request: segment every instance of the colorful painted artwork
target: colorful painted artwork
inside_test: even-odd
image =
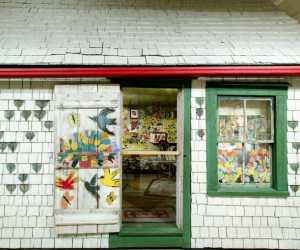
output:
[[[246,155],[245,160],[246,158],[245,179],[245,183],[270,183],[270,153],[268,149],[268,144],[262,144],[263,148],[257,149],[253,149],[255,145],[255,146],[260,144],[247,144],[246,145]]]
[[[218,175],[219,183],[242,183],[243,181],[243,169],[241,164],[239,164],[239,159],[237,158],[242,158],[242,152],[241,145],[237,144],[234,145],[236,146],[231,146],[227,145],[224,150],[219,144],[218,155]]]
[[[260,140],[269,140],[271,139],[270,128],[270,120],[269,120],[264,116],[247,116],[247,139],[251,141]]]
[[[112,205],[113,201],[116,200],[117,196],[116,198],[116,195],[114,195],[114,191],[110,192],[111,193],[107,196],[106,201],[106,202],[109,206]]]
[[[244,140],[244,116],[240,115],[220,115],[219,118],[219,140],[224,141]]]
[[[69,141],[64,142],[61,149],[62,152],[58,154],[60,163],[63,162],[67,164],[67,166],[74,168],[78,166],[78,162],[80,168],[84,168],[102,166],[106,163],[106,166],[118,166],[118,153],[120,150],[116,142],[112,142],[109,138],[110,138],[107,133],[91,130],[86,130],[80,133],[75,133],[69,137]]]
[[[70,196],[68,191],[66,191],[61,200],[61,208],[63,209],[67,209],[70,204],[71,206],[70,200],[71,202],[74,198],[74,196]]]
[[[123,129],[122,131],[123,147],[127,148],[131,146],[131,145],[135,145],[142,149],[147,149],[150,141],[150,132],[163,132],[163,125],[162,123],[165,113],[162,107],[158,106],[151,106],[146,109],[142,110],[138,110],[139,114],[139,120],[130,120],[130,109],[125,107],[123,109]],[[136,132],[136,136],[132,136],[132,132]]]
[[[99,178],[101,183],[106,186],[113,187],[119,187],[120,185],[120,179],[117,179],[113,180],[113,179],[120,171],[120,169],[114,170],[110,175],[110,169],[108,168],[104,168],[104,176],[102,176]]]
[[[79,119],[80,115],[78,114],[70,114],[70,116],[68,116],[68,118],[70,126],[74,127],[74,126],[76,123],[79,127],[80,123]]]
[[[107,129],[106,126],[107,125],[116,125],[116,118],[112,118],[112,119],[107,118],[107,116],[116,111],[113,109],[105,108],[107,109],[103,109],[99,114],[99,116],[89,117],[91,119],[98,124],[99,129],[101,129],[101,130],[109,135],[114,136],[115,134]]]
[[[131,130],[134,130],[139,129],[139,125],[140,125],[142,124],[138,121],[131,121]]]
[[[167,139],[168,143],[177,143],[177,129],[166,129],[163,131],[167,133]]]
[[[57,176],[55,176],[55,188],[56,188],[63,190],[75,190],[74,184],[81,180],[79,179],[81,178],[74,177],[77,172],[77,169],[75,169],[70,172],[65,180]]]
[[[84,182],[84,186],[86,190],[92,197],[96,199],[100,199],[100,197],[98,193],[99,189],[100,191],[100,186],[98,185],[96,185],[97,177],[97,175],[95,174],[90,181],[85,181],[79,177],[80,180]]]

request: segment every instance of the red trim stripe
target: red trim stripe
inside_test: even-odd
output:
[[[121,78],[163,77],[232,77],[255,76],[300,76],[300,66],[202,66],[196,66],[192,67],[71,67],[34,68],[0,68],[0,78],[69,78],[92,77]]]

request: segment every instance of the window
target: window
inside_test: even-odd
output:
[[[234,84],[223,86],[217,83],[207,85],[207,173],[207,183],[208,195],[217,196],[289,196],[287,184],[287,158],[286,107],[287,85],[285,84],[269,89],[258,84],[243,88]]]

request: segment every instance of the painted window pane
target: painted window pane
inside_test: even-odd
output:
[[[270,183],[271,169],[271,165],[270,163],[271,159],[270,144],[265,143],[259,144],[252,144],[246,143],[245,146],[245,159],[246,163],[245,174],[245,183],[254,183],[259,184],[266,183]]]
[[[227,184],[234,183],[242,183],[243,181],[243,154],[242,143],[219,143],[218,146],[218,177],[219,183]]]
[[[271,100],[246,100],[246,106],[247,128],[247,140],[250,141],[267,140],[271,140],[271,132],[272,134],[271,127]]]
[[[244,100],[236,99],[219,99],[219,141],[240,141],[244,140]]]

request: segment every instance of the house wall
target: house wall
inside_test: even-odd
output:
[[[37,80],[23,79],[14,79],[10,80],[0,80],[0,131],[4,131],[4,135],[0,142],[18,142],[17,148],[13,154],[8,147],[0,154],[0,248],[101,248],[108,248],[109,234],[103,234],[59,235],[54,234],[53,186],[54,180],[54,139],[53,126],[49,131],[44,125],[44,121],[54,121],[54,100],[53,91],[55,84],[65,83],[65,79],[51,80],[35,79]],[[40,121],[34,117],[33,111],[27,122],[21,115],[22,110],[41,110],[35,103],[36,100],[51,100],[45,108],[46,114]],[[18,178],[18,174],[28,174],[28,179],[23,183],[29,185],[29,189],[24,195],[20,189],[21,182]],[[14,110],[15,114],[13,118],[9,121],[3,115],[5,110]],[[25,101],[19,112],[12,101],[20,99]],[[6,164],[11,163],[16,164],[16,168],[11,174],[7,171]],[[41,170],[37,173],[31,168],[34,163],[42,164]],[[34,132],[35,136],[31,142],[24,135],[29,131]],[[11,193],[6,189],[7,185],[16,185],[16,189]],[[92,79],[84,82],[93,84],[96,82]],[[97,79],[98,83],[102,79]],[[76,79],[71,82],[76,83]]]
[[[53,158],[54,147],[53,136],[53,127],[49,130],[45,128],[44,121],[54,121],[53,110],[53,91],[55,84],[66,83],[64,79],[53,80],[35,79],[17,79],[7,80],[0,80],[0,131],[4,131],[4,135],[0,142],[17,142],[18,146],[14,154],[7,147],[0,155],[0,248],[108,248],[108,234],[60,235],[54,234],[53,204]],[[191,175],[192,181],[192,215],[191,219],[192,227],[192,235],[191,244],[193,248],[213,247],[218,248],[266,248],[299,249],[300,243],[300,190],[296,194],[289,188],[291,196],[287,198],[247,197],[207,197],[206,192],[206,135],[202,139],[196,135],[198,129],[206,130],[206,118],[205,102],[201,107],[205,110],[200,119],[196,119],[196,110],[199,106],[196,102],[196,97],[205,97],[206,80],[241,81],[265,81],[271,83],[278,81],[287,81],[293,85],[288,92],[288,121],[300,121],[300,82],[299,77],[275,78],[225,78],[211,79],[203,78],[192,82],[192,111],[192,139],[191,143],[192,151]],[[288,128],[288,163],[298,163],[296,150],[292,148],[292,142],[300,142],[300,128],[296,127],[295,132]],[[39,121],[32,113],[27,122],[20,114],[22,110],[41,110],[36,105],[35,100],[51,100],[44,109],[46,113],[45,117]],[[296,175],[288,166],[288,185],[300,185],[300,174]],[[24,195],[20,189],[21,182],[18,178],[18,174],[28,174],[28,179],[23,183],[29,185],[29,189]],[[4,115],[4,110],[15,110],[15,115],[9,122]],[[13,102],[18,99],[26,100],[19,112]],[[16,163],[16,169],[10,174],[6,167],[6,163]],[[42,164],[42,169],[37,173],[31,168],[34,163]],[[35,136],[31,142],[24,135],[29,131],[35,132]],[[6,187],[8,185],[16,185],[16,189],[10,194]],[[86,81],[82,79],[85,83],[101,83],[93,79]]]
[[[287,111],[287,117],[288,121],[296,121],[300,122],[300,81],[299,77],[289,77],[285,78],[202,78],[192,82],[191,112],[192,118],[192,139],[191,143],[192,153],[191,174],[192,182],[191,186],[192,194],[191,217],[192,235],[191,244],[192,248],[204,248],[208,247],[219,248],[241,248],[300,249],[300,190],[295,193],[290,189],[290,185],[300,185],[300,174],[295,175],[295,173],[288,165],[288,184],[291,197],[286,198],[268,197],[207,197],[206,180],[207,168],[212,166],[206,166],[206,135],[202,139],[196,134],[198,130],[203,129],[206,133],[206,116],[205,103],[201,106],[205,110],[199,121],[196,116],[196,108],[200,107],[196,102],[196,97],[206,97],[205,90],[207,81],[255,82],[260,81],[272,83],[280,81],[292,84],[288,91]],[[288,133],[287,137],[288,145],[288,163],[295,163],[299,162],[299,156],[294,148],[292,148],[292,142],[300,142],[300,130],[299,126],[295,129],[295,133],[288,126]]]

